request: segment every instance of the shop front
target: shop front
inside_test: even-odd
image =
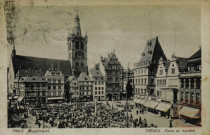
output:
[[[171,108],[172,106],[172,104],[165,102],[160,102],[155,109],[158,113],[158,115],[162,117],[163,116],[169,118],[171,115],[171,110],[169,110],[173,108]]]
[[[155,113],[159,112],[156,110],[155,111],[155,107],[157,107],[159,103],[160,102],[158,102],[154,100],[148,100],[144,105],[148,110],[149,111]]]
[[[201,119],[200,113],[200,109],[192,107],[185,106],[184,105],[178,113],[179,114],[179,118],[183,120],[184,122],[188,122],[193,124],[197,124],[200,125]]]

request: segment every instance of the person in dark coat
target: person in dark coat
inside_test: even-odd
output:
[[[169,127],[172,128],[173,127],[172,122],[172,120],[170,120]]]

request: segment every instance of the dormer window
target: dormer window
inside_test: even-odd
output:
[[[147,44],[150,48],[152,43],[151,42],[151,41],[148,41]]]
[[[175,74],[175,68],[172,68],[171,70],[171,74]]]
[[[163,73],[163,70],[160,70],[159,76],[160,75],[164,74]]]
[[[150,50],[149,49],[148,54],[152,54],[152,50]]]

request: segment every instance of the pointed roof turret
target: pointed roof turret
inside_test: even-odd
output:
[[[74,34],[77,36],[83,36],[81,34],[80,21],[78,14],[77,14],[74,20]]]

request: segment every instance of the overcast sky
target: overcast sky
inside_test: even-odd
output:
[[[128,61],[130,64],[131,69],[134,63],[138,62],[147,40],[154,37],[158,36],[161,45],[167,57],[170,58],[174,51],[177,56],[188,57],[198,50],[201,42],[200,6],[188,6],[183,6],[105,6],[87,6],[77,7],[83,35],[84,35],[86,30],[88,34],[88,66],[90,67],[99,61],[100,55],[105,56],[114,49],[120,61],[126,69]],[[17,54],[22,55],[41,57],[61,59],[67,59],[67,43],[66,39],[73,26],[73,19],[76,13],[75,8],[70,6],[63,7],[20,7],[21,12],[17,24],[15,33],[16,37],[16,46]]]

